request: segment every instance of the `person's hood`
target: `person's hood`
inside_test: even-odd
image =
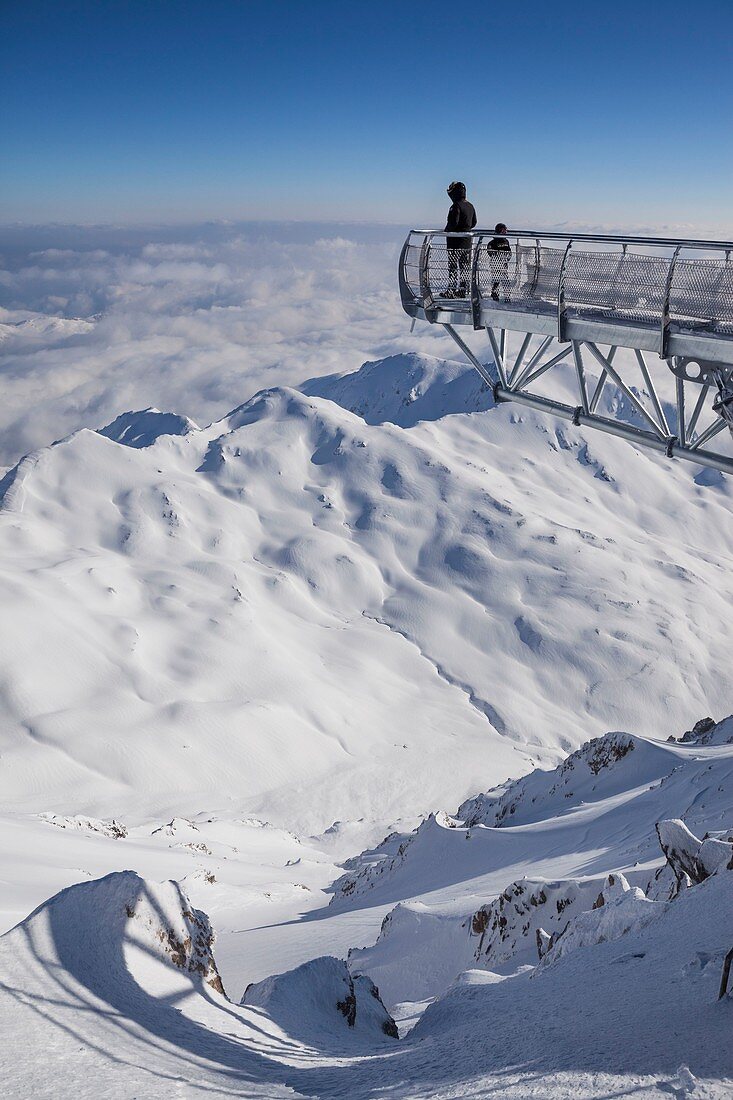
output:
[[[466,199],[466,186],[461,182],[457,182],[448,187],[448,193],[453,202],[461,201]]]

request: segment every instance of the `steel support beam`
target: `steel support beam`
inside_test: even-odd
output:
[[[670,428],[655,386],[650,376],[647,364],[641,350],[635,348],[635,354],[646,386],[653,404],[658,419],[667,437],[672,435]]]
[[[448,324],[443,326],[469,360],[471,364],[477,371],[482,378],[493,390],[496,385],[496,380],[492,378],[488,370],[477,358],[451,325]]]
[[[507,387],[508,383],[503,355],[504,333],[502,329],[501,343],[497,343],[495,332],[491,327],[486,328],[487,333],[491,346],[495,364],[500,381],[503,386]]]
[[[506,235],[511,245],[502,274],[501,302],[486,290],[497,270],[488,247],[494,234],[478,230],[465,235],[471,238],[470,286],[457,296],[445,282],[448,257],[444,231],[412,231],[399,255],[400,302],[409,317],[442,325],[499,401],[513,401],[664,453],[733,473],[733,456],[710,449],[711,442],[729,425],[733,438],[733,287],[728,276],[733,243],[509,230]],[[642,419],[633,425],[597,411],[608,387],[625,398]],[[462,326],[486,329],[495,367],[482,363],[456,329]],[[530,391],[541,378],[543,393],[552,392],[553,369],[562,371],[562,394],[571,379],[579,397],[576,406]],[[625,359],[616,356],[618,348],[632,349],[643,384],[630,376]],[[665,364],[662,373],[644,357],[649,350],[660,353]],[[507,333],[519,333],[510,362]],[[573,242],[593,241],[593,248],[573,250]],[[700,431],[708,409],[717,417]],[[589,354],[600,367],[589,375]],[[675,416],[668,414],[674,392]],[[539,345],[532,351],[533,335],[539,336]],[[685,251],[698,250],[693,261]]]
[[[691,429],[685,420],[684,381],[676,377],[679,436],[670,435],[665,415],[657,421],[623,380],[613,364],[614,348],[606,356],[593,344],[586,345],[601,367],[601,374],[592,398],[588,399],[587,380],[579,342],[573,342],[551,357],[547,363],[533,366],[549,346],[547,339],[531,358],[514,386],[509,385],[497,335],[492,329],[487,329],[496,365],[498,380],[494,379],[451,325],[444,325],[446,329],[460,349],[485,382],[491,385],[496,402],[511,402],[570,421],[577,426],[588,427],[655,451],[668,457],[677,457],[728,473],[733,473],[733,457],[704,449],[705,445],[726,428],[726,421],[718,419],[701,433],[694,442],[690,442]],[[525,387],[572,355],[581,404],[577,406],[529,392]],[[644,428],[597,414],[595,410],[603,385],[613,385],[628,398],[650,427]],[[704,396],[698,400],[691,424],[695,426],[704,406]],[[655,390],[652,398],[657,414],[661,411],[661,404]]]
[[[652,428],[662,439],[667,438],[661,426],[657,423],[634,393],[623,381],[608,358],[604,357],[593,343],[587,343],[587,347],[603,368],[612,379],[618,388],[627,398]]]
[[[515,402],[544,413],[556,416],[582,426],[586,426],[654,450],[669,457],[679,457],[712,468],[733,474],[733,458],[692,447],[684,447],[673,441],[669,443],[655,434],[632,426],[595,415],[587,415],[568,405],[528,393],[513,391],[498,385],[494,390],[496,400],[500,402]],[[716,426],[718,432],[726,427],[723,422]]]

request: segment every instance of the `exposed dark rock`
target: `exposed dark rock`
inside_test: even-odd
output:
[[[346,1019],[349,1027],[354,1027],[356,1020],[357,1003],[353,988],[353,981],[351,981],[350,987],[351,991],[344,1000],[337,1002],[337,1008]]]
[[[547,933],[543,928],[538,928],[536,931],[536,941],[539,960],[541,960],[551,945],[552,943],[552,936]]]

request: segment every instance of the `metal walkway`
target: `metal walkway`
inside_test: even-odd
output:
[[[398,267],[402,306],[411,317],[442,325],[493,389],[497,401],[513,401],[599,429],[667,454],[733,473],[733,450],[727,435],[722,449],[711,443],[728,424],[733,439],[733,242],[516,231],[505,232],[511,251],[494,248],[496,233],[476,230],[460,237],[465,246],[448,249],[444,232],[413,229],[405,242]],[[487,330],[496,374],[480,362],[457,331],[457,324]],[[634,407],[637,424],[596,412],[606,387],[614,388]],[[553,368],[566,361],[572,362],[576,404],[552,397]],[[509,360],[507,332],[520,333],[520,344]],[[616,357],[619,347],[634,351],[622,364]]]

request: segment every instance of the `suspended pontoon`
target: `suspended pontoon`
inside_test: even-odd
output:
[[[497,401],[513,401],[702,465],[733,473],[733,452],[728,434],[716,440],[727,424],[733,439],[733,242],[514,231],[501,234],[510,242],[511,253],[492,247],[496,233],[477,230],[465,235],[466,250],[449,250],[445,232],[413,229],[405,242],[398,267],[402,305],[409,316],[443,326],[494,392]],[[577,404],[552,397],[553,367],[570,360]],[[455,328],[460,325],[487,332],[494,366],[483,364]],[[613,387],[635,408],[637,424],[608,412],[619,404],[606,401],[604,416],[597,411],[606,387]],[[507,333],[519,333],[513,355],[509,357]],[[616,357],[619,347],[634,353],[622,364]]]

